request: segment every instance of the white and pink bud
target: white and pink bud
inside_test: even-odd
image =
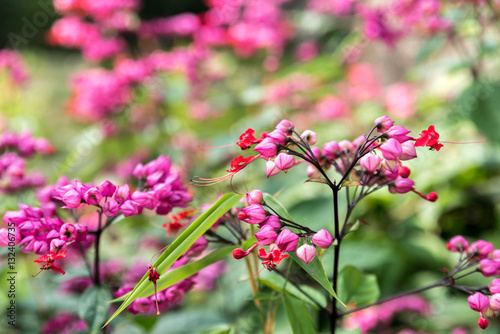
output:
[[[246,194],[246,198],[249,206],[250,205],[257,204],[261,204],[264,202],[263,198],[263,194],[261,190],[253,190],[247,193]]]
[[[484,277],[489,277],[493,276],[498,275],[500,274],[500,262],[495,261],[495,260],[488,259],[484,259],[479,262],[479,268]]]
[[[404,161],[413,159],[417,157],[417,155],[414,143],[411,141],[407,141],[402,143],[401,144],[402,152],[400,157],[399,158],[400,160],[404,160]]]
[[[381,166],[387,171],[391,173],[395,173],[396,176],[400,174],[394,172],[398,171],[397,170],[400,163],[399,160],[391,160],[383,159]]]
[[[246,222],[250,224],[255,224],[262,223],[266,218],[267,213],[263,207],[259,204],[253,204],[249,206],[242,209],[238,214],[238,218],[241,220]]]
[[[333,243],[333,239],[331,235],[327,230],[323,229],[321,229],[317,233],[316,232],[312,238],[312,242],[317,246],[324,249],[328,249],[331,245]]]
[[[489,287],[490,292],[493,294],[500,294],[500,279],[496,278],[498,279],[493,279]]]
[[[288,154],[284,153],[280,153],[276,158],[274,161],[275,166],[279,169],[285,172],[286,172],[295,165],[295,162],[294,157]]]
[[[287,141],[287,136],[284,131],[278,130],[274,130],[267,135],[268,138],[272,139],[274,143],[279,143],[277,144],[285,145]]]
[[[498,293],[496,293],[491,296],[489,300],[489,308],[493,311],[497,312],[500,311],[500,294]]]
[[[356,145],[355,145],[351,142],[347,140],[343,140],[338,143],[338,144],[342,151],[343,152],[347,151],[348,152],[354,152],[356,148]]]
[[[322,152],[325,157],[331,160],[335,160],[335,159],[340,153],[340,148],[339,144],[335,141],[330,141],[332,142],[325,143],[323,146],[323,150]]]
[[[486,259],[489,255],[494,249],[493,245],[490,243],[483,240],[478,240],[470,245],[468,252],[469,254],[473,254],[481,259]]]
[[[305,130],[300,136],[302,139],[310,145],[314,145],[317,141],[317,134],[311,130]]]
[[[259,225],[261,228],[266,225],[268,225],[278,230],[282,227],[280,219],[276,216],[274,215],[270,215],[261,223]]]
[[[394,139],[401,143],[405,142],[411,139],[407,134],[408,134],[412,131],[410,131],[406,129],[402,126],[393,126],[388,130],[386,131],[386,135],[390,138]]]
[[[316,247],[313,246],[308,244],[303,244],[305,245],[300,246],[296,251],[297,256],[305,263],[309,263],[314,260],[314,259],[316,255]]]
[[[282,131],[288,135],[292,135],[293,133],[294,128],[294,124],[291,122],[285,119],[281,121],[276,125],[276,129]]]
[[[275,175],[279,174],[282,171],[276,166],[275,162],[270,159],[266,162],[266,167],[265,165],[266,171],[266,177],[268,178]]]
[[[360,159],[360,163],[361,167],[369,173],[372,174],[376,171],[380,169],[382,161],[382,160],[378,155],[369,153],[365,155]]]
[[[392,127],[394,123],[388,116],[384,115],[384,116],[379,117],[374,121],[377,131],[377,132],[382,133],[387,131]]]
[[[487,297],[480,293],[476,293],[474,294],[469,296],[468,298],[468,302],[471,309],[478,312],[483,313],[488,309],[489,305],[489,300]]]
[[[395,194],[393,193],[403,194],[413,190],[414,185],[414,181],[409,178],[403,178],[399,175],[394,182],[394,183],[389,185],[389,192]]]

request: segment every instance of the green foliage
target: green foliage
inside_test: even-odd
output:
[[[345,303],[354,302],[355,304],[360,306],[372,303],[378,300],[380,294],[376,276],[372,274],[364,274],[358,269],[352,266],[345,266],[339,273],[338,292],[340,297]]]
[[[80,298],[80,303],[79,314],[81,318],[85,320],[88,329],[88,333],[94,334],[99,333],[102,325],[108,316],[108,310],[110,306],[108,302],[112,295],[108,287],[106,286],[93,286],[88,288]]]
[[[285,294],[283,297],[284,304],[287,315],[294,334],[299,334],[310,333],[312,334],[316,333],[311,317],[308,310],[305,305],[302,301],[294,297]]]

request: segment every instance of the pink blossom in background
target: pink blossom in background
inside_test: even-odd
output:
[[[316,104],[315,108],[321,120],[328,120],[335,119],[348,116],[350,115],[350,107],[346,101],[332,95],[330,95],[323,98]]]
[[[374,69],[372,65],[364,63],[355,63],[348,67],[347,74],[347,87],[342,87],[347,90],[349,98],[359,103],[376,99],[380,95],[381,87],[376,77]]]
[[[319,45],[314,41],[307,41],[298,45],[297,49],[295,51],[295,59],[299,61],[304,62],[314,59],[318,55],[319,51]]]
[[[395,83],[387,88],[385,95],[385,106],[389,114],[403,119],[412,117],[416,111],[415,106],[416,102],[415,91],[412,85],[405,83]]]
[[[25,85],[29,77],[27,67],[21,54],[12,50],[4,49],[0,51],[0,73],[5,71],[15,85]]]

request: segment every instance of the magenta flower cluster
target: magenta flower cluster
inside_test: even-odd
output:
[[[4,49],[0,51],[0,72],[6,72],[8,78],[10,78],[12,83],[19,86],[26,84],[29,78],[29,74],[25,63],[22,57],[18,52],[12,50]]]
[[[22,189],[38,187],[42,186],[45,182],[45,178],[41,173],[35,172],[27,172],[25,169],[26,159],[31,157],[35,154],[46,155],[54,153],[54,148],[46,138],[34,138],[29,132],[25,132],[18,134],[9,131],[5,131],[0,136],[0,193],[10,193]]]

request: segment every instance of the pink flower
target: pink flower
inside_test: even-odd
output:
[[[316,247],[312,246],[308,244],[303,244],[305,245],[300,246],[296,251],[297,256],[305,263],[309,263],[313,260],[316,255]]]
[[[81,196],[76,190],[72,189],[71,189],[63,195],[62,200],[66,206],[63,208],[66,208],[70,209],[77,208],[81,205],[81,200],[82,200]]]
[[[276,156],[277,152],[277,146],[273,139],[267,137],[258,144],[253,150],[259,153],[264,157],[270,158]]]
[[[479,268],[483,276],[488,277],[494,276],[500,274],[500,262],[493,260],[488,259],[484,259],[479,262]]]
[[[317,134],[314,132],[310,130],[305,130],[300,136],[302,139],[310,145],[314,145],[317,141]]]
[[[249,206],[244,208],[239,212],[238,217],[239,219],[251,224],[255,224],[262,223],[265,219],[267,214],[264,208],[259,204],[253,204]]]
[[[323,150],[322,152],[324,156],[331,160],[335,160],[335,159],[340,153],[340,148],[339,144],[335,141],[330,141],[332,142],[325,143],[323,146]]]
[[[471,309],[478,312],[485,313],[489,306],[489,300],[487,297],[480,293],[476,293],[474,294],[469,296],[468,298],[468,302]]]
[[[365,155],[359,161],[362,168],[366,170],[368,173],[372,174],[379,169],[380,169],[382,160],[378,155],[369,153]]]
[[[331,95],[324,98],[317,103],[315,107],[316,110],[321,119],[326,120],[336,119],[350,115],[350,107],[348,103],[342,99],[332,95]]]
[[[294,126],[294,124],[287,120],[281,120],[276,126],[276,130],[279,130],[290,136],[291,135],[293,134]]]
[[[409,84],[405,83],[397,83],[388,87],[385,97],[385,105],[390,114],[403,118],[408,118],[413,116],[416,112],[415,107],[415,98],[414,91],[413,87]]]
[[[269,245],[275,242],[277,237],[277,234],[274,228],[270,225],[263,225],[258,233],[254,233],[258,241],[257,244],[260,245]]]
[[[116,201],[112,199],[108,199],[108,201],[104,203],[103,207],[103,212],[108,218],[115,217],[119,215],[120,205]]]
[[[396,140],[392,138],[390,138],[384,143],[379,147],[381,151],[384,158],[388,160],[395,160],[399,158],[401,156],[402,152],[402,148],[400,143]]]
[[[135,215],[140,214],[142,210],[142,207],[139,207],[136,203],[131,200],[126,200],[120,207],[120,208],[124,216],[127,217]]]
[[[83,198],[87,204],[92,205],[99,205],[100,202],[103,197],[103,195],[100,190],[96,187],[93,187],[89,189],[84,193]]]
[[[99,189],[103,196],[107,197],[111,197],[114,193],[117,187],[114,185],[109,181],[104,181],[104,182],[100,184],[97,188]]]
[[[493,279],[489,287],[490,292],[493,294],[495,294],[500,293],[500,279]]]
[[[397,193],[401,194],[406,193],[413,190],[414,182],[414,181],[409,178],[403,178],[399,175],[394,182],[393,184],[389,184],[389,192],[392,193]]]
[[[498,293],[496,293],[491,296],[489,300],[489,308],[494,311],[500,311],[500,294]]]
[[[404,161],[413,159],[417,157],[417,155],[414,143],[410,141],[406,141],[406,142],[401,143],[402,151],[402,153],[399,159]]]
[[[407,141],[411,138],[406,135],[412,132],[408,130],[401,126],[392,126],[392,127],[384,133],[390,138],[396,139],[399,143],[402,143]]]
[[[447,247],[450,251],[455,252],[463,252],[463,251],[467,252],[469,247],[469,243],[467,241],[464,237],[459,235],[452,238],[450,240],[447,244]]]
[[[333,243],[333,239],[331,235],[327,230],[323,229],[321,229],[315,234],[314,235],[312,239],[313,243],[319,247],[324,249],[328,249],[331,245]]]
[[[286,172],[288,169],[292,168],[295,164],[295,162],[294,157],[285,153],[281,153],[275,158],[274,162],[275,166],[279,169]]]
[[[274,215],[270,215],[261,223],[259,225],[261,228],[266,225],[268,225],[274,228],[275,229],[281,229],[281,223],[280,219],[276,216]]]
[[[469,254],[473,254],[481,259],[484,259],[488,257],[490,253],[494,250],[494,248],[492,244],[483,240],[478,240],[470,245],[468,252]]]
[[[295,251],[299,241],[299,236],[296,234],[287,229],[283,229],[276,240],[276,244],[278,247],[282,252],[286,252]]]
[[[270,159],[266,162],[266,177],[268,178],[275,175],[279,174],[282,171],[276,166],[275,162]]]
[[[246,194],[246,198],[249,205],[258,204],[262,204],[263,202],[263,195],[262,191],[258,190],[253,190],[247,193]]]
[[[298,61],[305,62],[314,59],[317,55],[319,51],[318,49],[318,45],[316,42],[312,41],[308,41],[301,43],[297,48],[295,52],[295,57]]]

